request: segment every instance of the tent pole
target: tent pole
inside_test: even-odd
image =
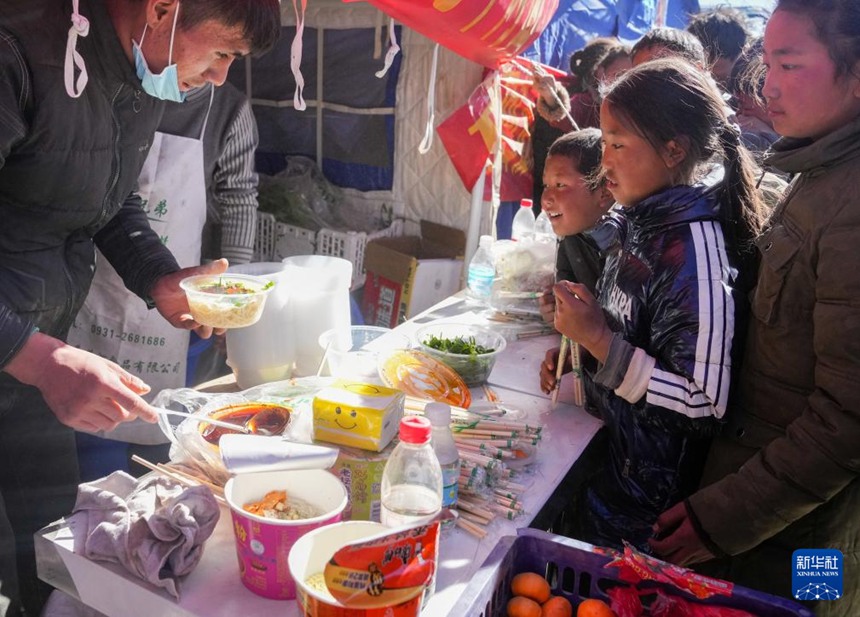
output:
[[[483,200],[486,174],[486,164],[485,164],[472,190],[470,214],[465,253],[465,263],[468,264],[477,249],[480,232],[484,199]]]

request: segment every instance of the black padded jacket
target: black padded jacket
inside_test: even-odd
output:
[[[64,89],[63,64],[72,8],[70,0],[4,0],[0,5],[0,268],[0,369],[20,350],[34,328],[63,339],[88,291],[94,268],[94,241],[134,293],[146,299],[155,280],[179,267],[151,229],[133,189],[162,114],[163,104],[145,94],[121,45],[104,4],[98,0],[80,0],[80,12],[90,23],[89,35],[78,39],[77,49],[85,61],[89,82],[80,98],[71,98]]]

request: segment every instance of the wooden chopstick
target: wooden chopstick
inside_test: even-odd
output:
[[[552,395],[551,404],[551,408],[554,409],[557,404],[560,391],[560,386],[564,365],[570,344],[570,340],[567,336],[562,335],[557,363],[556,374],[556,381]]]
[[[184,477],[157,465],[137,455],[132,455],[131,460],[153,471],[161,474],[187,486],[192,486],[196,485],[207,486],[198,479],[189,479],[189,477]],[[213,492],[214,498],[221,503],[226,505],[226,499],[220,494]],[[212,488],[208,486],[206,487],[211,489]]]

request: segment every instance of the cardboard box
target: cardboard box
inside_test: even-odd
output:
[[[404,392],[378,385],[358,383],[346,380],[337,380],[331,386],[324,388],[317,393],[312,403],[313,413],[313,439],[351,447],[381,452],[397,434],[404,409]]]
[[[464,231],[427,221],[421,221],[421,236],[406,236],[377,239],[367,244],[365,255],[365,266],[367,273],[365,284],[362,309],[366,324],[385,327],[394,327],[458,291],[461,286],[466,237]]]

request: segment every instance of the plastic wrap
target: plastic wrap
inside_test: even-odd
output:
[[[204,393],[188,388],[161,391],[152,404],[158,406],[184,410],[194,415],[206,416],[226,406],[245,403],[274,403],[292,409],[290,420],[283,434],[283,438],[294,442],[307,443],[312,442],[312,402],[317,391],[331,383],[333,378],[306,377],[264,384],[241,392],[229,393]],[[221,459],[218,447],[206,441],[201,434],[199,421],[184,420],[173,425],[174,417],[160,416],[159,421],[162,429],[171,441],[170,458],[172,462],[189,468],[202,474],[213,482],[219,484],[225,483],[229,476]]]
[[[551,288],[554,282],[556,254],[556,242],[548,242],[527,238],[517,242],[504,240],[496,242],[493,247],[493,256],[496,273],[491,300],[491,307],[501,312],[540,316],[538,300],[542,294]]]

